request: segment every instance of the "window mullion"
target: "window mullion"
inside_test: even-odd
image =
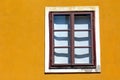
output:
[[[71,65],[74,65],[74,14],[72,12],[70,15],[70,25],[71,29],[70,31],[71,43],[70,47],[71,46],[70,48],[72,49],[70,49],[71,51],[70,50],[71,54],[70,52],[71,56]]]

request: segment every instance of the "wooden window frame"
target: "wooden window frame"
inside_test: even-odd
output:
[[[59,12],[49,12],[49,25],[50,29],[49,33],[51,34],[49,34],[50,40],[49,39],[50,46],[49,53],[50,55],[49,60],[50,58],[49,67],[51,69],[56,69],[56,68],[60,69],[64,68],[62,69],[69,68],[95,68],[96,66],[96,59],[95,55],[96,57],[95,48],[95,28],[94,23],[95,25],[94,21],[95,17],[94,16],[94,11],[61,11]],[[92,64],[74,64],[74,49],[76,48],[91,48],[92,50]],[[70,48],[70,53],[71,51],[70,56],[71,60],[70,58],[70,64],[54,64],[54,49],[57,48]],[[91,40],[92,38],[91,42],[92,42],[91,46],[79,46],[75,47],[74,44],[74,32],[76,31],[87,31],[91,33],[90,36],[91,34]],[[54,23],[54,15],[70,15],[70,30],[56,30],[52,29],[54,28],[53,21]],[[56,31],[69,31],[70,33],[70,37],[69,35],[70,39],[70,46],[58,46],[56,47],[52,44],[54,44],[54,32]],[[90,15],[90,20],[91,26],[90,24],[90,29],[89,29],[85,30],[87,29],[79,30],[74,30],[74,15],[77,15],[75,14],[80,15]]]

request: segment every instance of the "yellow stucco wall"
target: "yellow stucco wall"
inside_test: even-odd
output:
[[[120,0],[0,0],[0,80],[120,80],[120,15],[119,17],[120,11]],[[99,6],[100,10],[100,31],[101,51],[101,64],[102,72],[97,74],[48,74],[44,74],[44,34],[45,26],[44,21],[45,7],[47,6]]]

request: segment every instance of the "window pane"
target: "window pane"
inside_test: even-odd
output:
[[[69,39],[68,34],[69,36],[68,32],[69,33],[68,31],[60,31],[58,32],[54,32],[54,46],[68,46],[69,44]]]
[[[70,20],[69,19],[69,15],[54,15],[54,30],[67,30],[69,27]]]
[[[69,48],[55,48],[54,52],[55,50],[54,55],[54,64],[66,64],[70,63],[70,58],[69,60],[70,56]]]
[[[80,15],[75,15],[74,20],[75,18],[74,23],[74,29],[76,30],[89,29],[90,29],[90,15],[88,14],[83,14],[85,15],[82,14],[78,14]]]
[[[87,63],[88,64],[92,63],[92,60],[91,55],[92,57],[91,52],[91,48],[75,48],[75,64]]]
[[[78,46],[90,46],[91,44],[91,42],[90,37],[91,39],[90,32],[88,31],[75,31],[74,33],[75,39],[74,37],[74,42],[75,44],[73,45]]]

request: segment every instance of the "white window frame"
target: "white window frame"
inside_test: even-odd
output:
[[[100,35],[99,24],[100,26],[99,21],[99,7],[97,6],[73,6],[63,7],[59,7],[55,6],[57,7],[46,7],[45,10],[45,73],[71,73],[86,72],[101,72],[101,68],[100,57]],[[49,69],[49,12],[52,11],[94,11],[95,13],[95,33],[96,47],[96,68],[92,69]]]

